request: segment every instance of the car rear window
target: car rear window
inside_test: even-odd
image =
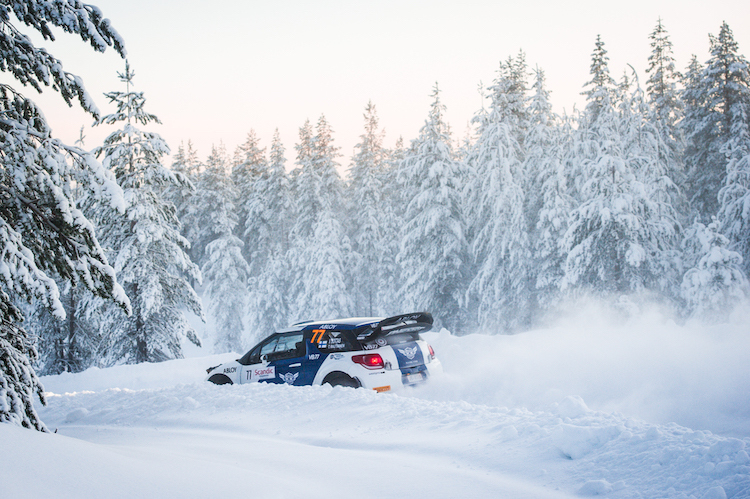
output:
[[[404,343],[416,341],[420,339],[419,333],[410,333],[394,333],[383,336],[386,341],[388,345],[396,345]]]

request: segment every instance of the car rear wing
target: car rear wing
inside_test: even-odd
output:
[[[372,341],[378,338],[390,335],[406,333],[418,334],[431,330],[433,325],[433,318],[431,314],[426,312],[418,312],[395,316],[384,319],[375,325],[365,330],[357,336],[358,340],[364,342]]]

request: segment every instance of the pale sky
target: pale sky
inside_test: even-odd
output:
[[[678,70],[684,71],[693,53],[704,63],[709,57],[708,33],[718,34],[722,21],[727,20],[742,53],[750,58],[750,3],[746,0],[662,0],[614,2],[588,0],[571,2],[534,0],[511,2],[470,0],[452,1],[390,1],[296,0],[258,1],[214,0],[208,3],[191,0],[93,0],[124,38],[137,89],[145,93],[148,111],[160,117],[164,125],[148,128],[164,137],[174,152],[182,141],[192,140],[202,160],[210,153],[212,145],[223,141],[230,155],[253,128],[267,149],[277,127],[286,148],[287,168],[293,167],[298,131],[308,117],[314,124],[323,113],[331,124],[344,171],[363,130],[363,111],[369,99],[376,105],[388,148],[402,135],[407,142],[416,137],[428,114],[433,84],[438,81],[455,139],[465,136],[468,121],[482,105],[477,86],[491,84],[500,62],[524,50],[530,70],[537,66],[544,70],[557,112],[583,106],[582,87],[587,80],[596,36],[600,34],[608,52],[612,76],[619,79],[631,63],[645,87],[647,60],[651,50],[649,36],[660,16],[671,38]],[[102,112],[113,112],[102,93],[123,89],[115,76],[125,65],[112,49],[100,55],[79,39],[60,33],[55,43],[35,41],[62,60],[66,70],[80,76]],[[40,96],[31,88],[19,90],[39,103],[53,128],[54,135],[72,144],[84,124],[87,149],[97,146],[110,130],[89,128],[92,120],[77,108],[71,111],[51,89]]]

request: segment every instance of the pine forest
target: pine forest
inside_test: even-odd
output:
[[[564,115],[554,113],[543,69],[529,65],[523,51],[500,62],[493,83],[482,90],[484,105],[474,114],[470,137],[457,140],[447,122],[439,84],[425,91],[425,121],[417,137],[399,138],[394,148],[387,148],[374,102],[365,103],[360,139],[351,158],[342,157],[326,116],[302,123],[296,144],[282,144],[277,131],[271,144],[262,144],[253,130],[233,153],[220,144],[202,157],[189,141],[171,147],[148,127],[160,119],[149,112],[134,69],[125,60],[124,42],[98,10],[75,0],[0,2],[2,69],[28,88],[53,87],[65,101],[83,107],[97,124],[116,127],[103,143],[66,145],[54,138],[35,103],[8,85],[0,85],[0,240],[0,419],[45,431],[32,402],[45,397],[37,376],[91,368],[181,358],[187,341],[214,352],[243,352],[270,333],[300,320],[354,316],[381,317],[421,310],[432,312],[437,326],[458,334],[514,334],[549,322],[580,300],[595,299],[615,303],[625,314],[645,303],[659,305],[677,321],[722,322],[750,296],[750,67],[726,22],[710,38],[706,54],[677,69],[667,28],[659,19],[647,41],[652,49],[645,75],[628,68],[618,81],[612,76],[603,35],[592,41],[590,75],[579,75],[586,107]],[[80,79],[64,71],[60,62],[13,27],[16,19],[51,39],[49,24],[77,34],[96,51],[112,48],[124,58],[119,87],[103,97],[111,114],[99,112]],[[196,334],[195,323],[208,322],[210,334]]]

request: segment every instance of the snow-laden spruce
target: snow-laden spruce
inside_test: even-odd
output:
[[[680,76],[675,67],[675,60],[673,55],[672,44],[660,17],[656,26],[650,36],[652,51],[648,59],[648,67],[646,71],[649,75],[646,87],[648,94],[648,101],[656,119],[666,130],[673,139],[676,124],[682,116],[683,106],[678,94],[677,87]]]
[[[37,355],[31,335],[22,328],[23,315],[17,305],[35,299],[58,320],[67,316],[54,277],[86,288],[102,298],[114,299],[121,311],[129,311],[129,303],[95,235],[93,226],[76,206],[72,192],[73,186],[115,209],[123,210],[125,206],[122,192],[109,174],[90,155],[78,148],[67,146],[53,138],[41,110],[6,83],[0,86],[0,154],[2,161],[0,172],[0,422],[9,422],[40,430],[45,429],[33,405],[35,395],[44,403],[43,390],[32,367]],[[0,7],[0,64],[24,86],[30,86],[41,92],[42,86],[53,87],[70,106],[75,98],[86,112],[98,117],[98,111],[79,78],[65,71],[62,62],[43,49],[35,47],[27,36],[19,32],[11,20],[11,15],[41,34],[45,40],[53,41],[52,26],[77,35],[101,53],[110,45],[121,55],[125,53],[122,39],[96,7],[81,4],[78,0],[5,2]],[[69,162],[66,154],[76,159]]]
[[[727,238],[718,232],[718,222],[715,218],[712,223],[707,226],[697,221],[688,229],[683,245],[683,253],[688,261],[692,264],[685,274],[682,281],[682,294],[685,301],[688,316],[709,323],[723,322],[736,305],[746,302],[750,294],[750,286],[746,275],[741,269],[742,257],[736,252],[728,249],[729,242]]]
[[[394,256],[391,251],[394,246],[387,243],[391,235],[387,232],[393,213],[391,204],[386,201],[388,194],[383,183],[388,156],[388,152],[383,146],[384,130],[379,130],[377,113],[373,102],[368,102],[364,116],[364,132],[360,137],[360,141],[356,146],[349,173],[348,215],[351,221],[348,228],[352,245],[352,288],[354,292],[355,307],[354,315],[365,316],[387,315],[387,306],[392,300],[393,292],[387,284],[388,279],[386,262],[393,260]]]
[[[667,286],[673,280],[675,264],[672,252],[677,234],[676,218],[669,203],[669,191],[673,188],[660,155],[660,137],[643,112],[645,102],[638,86],[631,95],[623,85],[617,92],[608,73],[606,51],[598,38],[591,69],[593,77],[586,92],[589,100],[577,136],[576,150],[585,153],[577,157],[576,177],[580,204],[572,210],[562,243],[567,255],[565,274],[561,287],[570,291],[617,295]],[[618,94],[621,98],[618,110],[613,100]]]
[[[750,78],[747,60],[738,53],[738,45],[728,24],[723,22],[718,36],[710,35],[711,55],[704,68],[694,59],[686,76],[683,98],[686,102],[685,119],[680,123],[687,142],[685,157],[691,200],[703,221],[708,221],[719,212],[718,193],[725,181],[727,171],[729,142],[733,141],[738,130],[736,126],[738,120],[747,124],[750,119]]]
[[[570,188],[572,181],[566,156],[566,146],[572,139],[573,128],[570,117],[560,118],[552,112],[543,72],[537,68],[534,86],[534,93],[529,100],[530,116],[530,126],[524,142],[527,151],[525,161],[527,173],[526,178],[527,194],[535,193],[537,201],[527,203],[532,210],[528,221],[533,224],[531,242],[533,246],[533,271],[531,284],[535,287],[535,293],[528,299],[534,299],[541,309],[553,308],[561,298],[559,287],[564,274],[565,255],[559,243],[567,229],[568,215],[575,203]]]
[[[464,274],[468,251],[465,235],[463,206],[461,200],[461,183],[462,175],[459,162],[455,160],[451,144],[450,129],[444,120],[445,108],[439,97],[439,90],[436,84],[432,94],[433,100],[427,120],[401,162],[398,173],[398,186],[406,205],[400,235],[400,247],[397,260],[401,268],[399,296],[404,309],[435,311],[436,327],[446,327],[455,331],[463,326],[462,315],[466,281]]]
[[[293,298],[290,308],[291,320],[302,320],[314,317],[339,317],[351,314],[353,303],[347,283],[348,258],[351,254],[351,245],[342,224],[343,210],[343,183],[337,171],[338,148],[334,146],[332,130],[325,117],[321,116],[317,123],[314,136],[312,126],[307,122],[300,130],[300,141],[297,145],[297,168],[292,172],[294,203],[294,222],[291,228],[289,260],[292,266],[290,290]]]
[[[198,157],[197,151],[193,147],[192,142],[188,140],[187,149],[182,142],[173,156],[171,168],[172,172],[182,181],[167,185],[163,191],[164,197],[175,205],[176,215],[182,226],[181,233],[190,241],[191,231],[195,226],[192,219],[193,213],[192,199],[200,172],[203,166]],[[191,246],[189,253],[194,261],[197,260]]]
[[[526,206],[522,139],[528,127],[528,118],[525,100],[527,71],[523,57],[519,56],[517,61],[510,60],[502,64],[497,77],[489,89],[490,107],[474,119],[478,124],[478,137],[466,158],[472,181],[469,186],[471,198],[472,259],[477,269],[468,289],[468,302],[475,308],[479,325],[484,329],[507,332],[517,330],[527,325],[529,320],[531,258]]]
[[[729,239],[731,249],[738,252],[743,258],[742,267],[746,275],[750,277],[750,63],[742,57],[737,57],[732,61],[733,75],[736,81],[736,102],[728,109],[729,136],[721,148],[727,161],[724,182],[718,196],[719,206],[718,218],[721,224],[722,233]]]
[[[227,163],[215,147],[199,180],[195,200],[200,212],[211,216],[202,226],[211,231],[206,238],[205,253],[201,270],[205,286],[203,297],[208,303],[208,312],[212,316],[214,325],[214,348],[216,352],[238,351],[242,349],[243,320],[248,302],[248,285],[250,269],[242,254],[243,243],[234,233],[238,220],[236,205],[237,193],[234,185],[229,176]]]
[[[258,221],[249,210],[254,202],[254,189],[262,173],[268,169],[268,162],[265,149],[260,147],[260,142],[254,130],[248,132],[245,142],[236,148],[233,163],[231,177],[237,191],[237,212],[239,224],[235,232],[244,243],[243,255],[250,265],[254,266],[254,259],[252,255],[260,249],[262,242],[255,237],[258,230],[258,223],[264,223]],[[258,269],[254,269],[254,275]]]
[[[111,169],[124,192],[128,204],[123,217],[106,212],[99,213],[96,220],[101,239],[109,252],[119,280],[130,298],[133,310],[131,317],[105,304],[100,313],[100,329],[104,332],[99,355],[103,364],[152,362],[183,357],[181,342],[184,336],[197,345],[201,343],[184,315],[184,309],[202,317],[201,302],[185,276],[200,280],[200,271],[184,251],[189,244],[180,234],[180,223],[176,217],[174,205],[162,195],[165,187],[186,181],[162,165],[161,158],[169,153],[169,147],[157,133],[143,131],[135,126],[159,122],[157,117],[144,111],[144,93],[131,91],[134,74],[127,63],[125,73],[118,73],[119,80],[126,85],[126,91],[105,93],[111,103],[117,106],[116,112],[96,120],[98,125],[122,124],[122,128],[111,133],[95,152],[103,158],[103,165]]]
[[[240,202],[245,202],[247,217],[243,236],[251,250],[249,254],[252,278],[249,284],[249,305],[247,314],[249,337],[246,341],[253,344],[269,333],[288,325],[290,304],[288,287],[290,270],[287,255],[289,248],[289,232],[292,212],[289,179],[286,173],[286,165],[285,151],[277,128],[273,137],[268,161],[256,162],[260,167],[257,178],[250,186],[250,190],[240,197]]]

